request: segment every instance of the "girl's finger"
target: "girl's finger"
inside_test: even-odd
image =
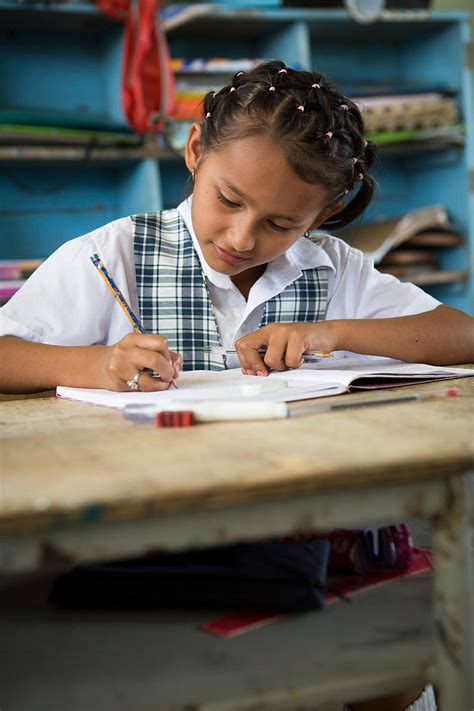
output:
[[[272,343],[268,348],[264,356],[264,361],[266,366],[272,370],[279,371],[283,371],[287,370],[287,366],[285,360],[286,344],[282,345]]]
[[[174,352],[171,352],[171,363],[174,370],[174,374],[173,379],[175,379],[179,378],[180,372],[182,367],[183,359],[182,355],[178,353]]]
[[[138,347],[145,350],[153,351],[159,353],[169,362],[171,362],[171,352],[168,346],[168,342],[166,338],[157,334],[131,334],[132,347]]]
[[[165,391],[172,387],[171,381],[167,382],[158,377],[152,377],[148,372],[144,372],[140,375],[139,382],[139,387],[140,391],[145,392]]]
[[[297,337],[293,337],[295,338],[290,338],[287,344],[285,356],[285,363],[287,368],[297,368],[301,366],[303,362],[302,355],[306,347],[303,341]]]
[[[243,373],[249,375],[268,375],[268,370],[261,355],[258,351],[259,346],[252,347],[252,345],[238,341],[236,344],[237,353]]]
[[[175,370],[173,365],[160,353],[140,348],[132,348],[129,353],[129,362],[133,364],[137,370],[148,370],[159,374],[159,375],[164,382],[170,382],[175,376]]]

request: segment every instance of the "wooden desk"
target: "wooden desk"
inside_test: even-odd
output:
[[[213,618],[206,613],[196,616],[163,612],[154,614],[155,641],[177,633],[185,644],[179,662],[189,683],[174,684],[168,700],[163,680],[177,662],[165,649],[154,661],[163,676],[150,708],[247,709],[311,709],[317,702],[372,696],[428,680],[436,681],[443,711],[473,711],[473,669],[472,550],[470,546],[469,476],[473,470],[474,378],[454,381],[462,397],[321,414],[284,421],[201,425],[189,429],[167,430],[129,424],[117,412],[52,398],[12,400],[0,403],[1,438],[0,571],[38,570],[52,559],[82,561],[142,553],[155,547],[178,548],[335,527],[395,523],[415,516],[432,520],[436,570],[434,576],[434,620],[429,610],[430,587],[417,580],[359,598],[356,606],[335,605],[322,613],[296,616],[233,641],[213,639],[197,631],[191,622]],[[412,387],[427,392],[444,390],[446,382]],[[210,681],[216,665],[223,680],[220,685]]]

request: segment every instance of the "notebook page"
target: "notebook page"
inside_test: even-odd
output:
[[[317,364],[307,364],[297,369],[278,373],[273,372],[267,378],[243,375],[239,368],[222,371],[200,371],[184,372],[177,382],[178,388],[155,393],[131,392],[115,392],[107,390],[57,387],[57,396],[118,409],[130,404],[154,404],[158,407],[166,407],[167,403],[174,404],[193,401],[238,401],[265,400],[275,402],[288,402],[339,394],[347,392],[351,383],[361,377],[368,378],[389,377],[395,380],[439,379],[474,376],[474,369],[446,368],[421,364],[411,364],[389,359],[374,360],[356,359],[343,359],[332,362],[325,361]]]
[[[242,375],[240,368],[226,371],[196,371],[183,373],[177,382],[178,390],[170,389],[160,392],[146,393],[138,391],[119,392],[97,389],[74,388],[59,386],[56,392],[58,397],[114,408],[121,408],[133,404],[151,404],[164,408],[169,405],[175,405],[180,402],[227,401],[258,401],[287,402],[339,394],[345,391],[345,387],[341,385],[332,378],[325,378],[322,382],[302,380],[301,382],[286,378],[275,378],[273,374],[267,378]]]

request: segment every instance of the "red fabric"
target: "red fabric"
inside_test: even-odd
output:
[[[99,9],[117,19],[125,21],[124,52],[122,70],[122,105],[127,120],[133,129],[140,132],[161,130],[168,115],[173,108],[175,99],[174,77],[170,67],[169,49],[165,35],[161,28],[158,14],[159,0],[95,0]]]
[[[417,548],[408,568],[404,570],[394,570],[362,574],[358,574],[337,578],[331,581],[331,592],[327,592],[325,596],[325,602],[329,604],[345,598],[349,598],[366,590],[403,578],[429,571],[433,567],[431,559],[431,550],[423,548]],[[270,611],[266,612],[258,611],[240,611],[227,616],[201,624],[200,627],[203,631],[215,636],[231,638],[254,630],[265,625],[278,621],[292,614],[279,611]]]

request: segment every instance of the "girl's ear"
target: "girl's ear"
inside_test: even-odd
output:
[[[334,215],[340,212],[344,208],[344,204],[343,200],[339,200],[327,208],[321,211],[318,215],[316,219],[310,228],[310,230],[316,230],[324,223]]]
[[[201,155],[202,150],[201,141],[201,124],[197,123],[193,123],[189,130],[185,148],[185,162],[188,169],[191,172],[196,169],[197,164]]]

